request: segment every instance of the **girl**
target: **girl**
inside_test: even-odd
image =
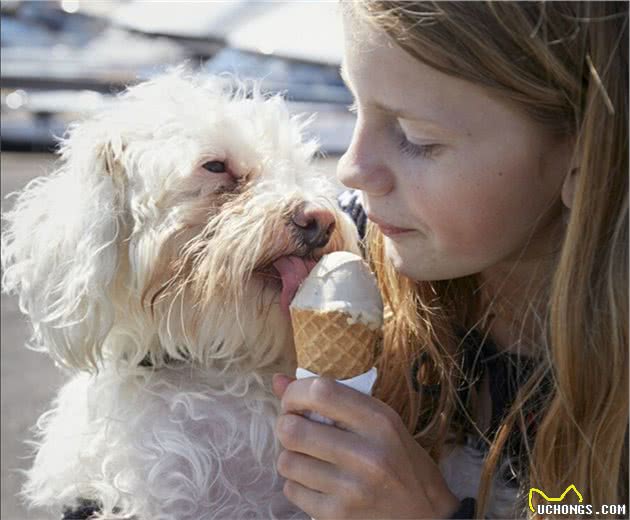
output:
[[[622,2],[410,2],[342,1],[345,37],[343,75],[356,100],[357,122],[352,142],[339,164],[338,178],[359,195],[345,204],[359,222],[363,210],[367,217],[366,254],[379,280],[386,305],[385,336],[375,397],[365,396],[325,378],[296,380],[278,374],[273,380],[283,411],[277,422],[277,435],[284,448],[277,462],[288,498],[314,518],[540,518],[534,506],[546,503],[531,487],[557,498],[572,484],[582,496],[582,507],[567,516],[614,517],[599,513],[606,504],[628,504],[628,3]],[[336,421],[335,427],[311,422],[299,414],[311,409]],[[568,494],[562,504],[578,503],[576,494]]]

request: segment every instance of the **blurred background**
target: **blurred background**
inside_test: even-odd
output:
[[[143,0],[66,0],[36,1],[0,0],[1,16],[0,38],[1,48],[0,79],[1,124],[0,141],[2,212],[10,208],[13,200],[6,195],[24,186],[29,180],[54,168],[56,137],[62,136],[69,122],[107,106],[125,86],[149,78],[169,67],[184,62],[202,74],[233,73],[242,78],[261,78],[264,91],[284,93],[292,112],[317,114],[310,130],[319,140],[325,157],[319,161],[332,174],[339,156],[349,144],[355,117],[346,110],[352,100],[338,73],[343,47],[337,0],[264,1],[260,0],[153,1]],[[30,465],[28,440],[37,418],[48,408],[64,377],[47,356],[27,350],[24,346],[29,336],[28,323],[19,311],[16,299],[2,294],[1,307],[1,475],[2,481],[1,520],[31,520],[43,518],[24,509],[16,496],[23,478],[19,472]]]

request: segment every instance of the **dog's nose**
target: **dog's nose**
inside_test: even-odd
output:
[[[309,248],[313,249],[325,246],[328,242],[335,227],[335,217],[333,213],[326,209],[319,207],[312,203],[305,203],[299,207],[292,217],[292,222],[298,229],[304,242]]]

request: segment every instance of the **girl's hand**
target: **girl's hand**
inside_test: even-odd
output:
[[[283,491],[288,499],[309,515],[319,520],[329,518],[448,518],[458,507],[459,501],[450,491],[438,467],[423,448],[410,435],[397,414],[383,402],[340,384],[329,378],[308,378],[297,380],[278,374],[273,378],[273,391],[281,400],[281,413],[276,424],[277,437],[284,448],[277,461],[278,472],[287,479]],[[335,421],[335,425],[326,425],[314,422],[299,414],[307,410],[314,411]]]

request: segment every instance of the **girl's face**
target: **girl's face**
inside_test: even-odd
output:
[[[547,254],[555,247],[553,231],[561,220],[562,205],[560,191],[568,166],[570,146],[552,138],[547,132],[503,102],[488,95],[481,87],[446,75],[416,60],[375,30],[346,17],[344,21],[345,39],[343,74],[355,97],[358,117],[351,145],[339,162],[338,177],[345,186],[361,190],[363,203],[369,218],[379,225],[385,236],[386,253],[397,270],[416,280],[443,280],[479,273],[499,264],[508,265],[522,253],[521,260],[534,260]]]

